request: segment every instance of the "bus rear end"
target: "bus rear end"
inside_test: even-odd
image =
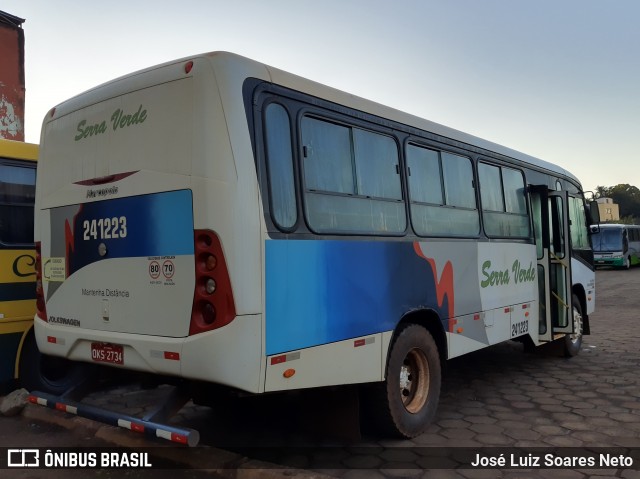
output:
[[[39,347],[47,354],[117,367],[216,382],[251,391],[258,391],[261,348],[260,309],[242,299],[255,292],[233,287],[246,275],[260,276],[235,259],[250,250],[259,255],[259,216],[253,221],[235,221],[243,206],[257,200],[255,191],[238,185],[234,156],[213,69],[213,59],[205,56],[167,64],[122,78],[93,89],[54,108],[43,122],[41,158],[38,170],[35,230],[38,274],[36,332]],[[231,372],[222,363],[233,360],[242,352],[242,369]],[[255,238],[255,249],[231,239],[237,237]]]

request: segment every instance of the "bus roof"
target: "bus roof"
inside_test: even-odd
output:
[[[38,157],[38,145],[29,143],[4,139],[0,139],[0,157],[15,159],[36,161]]]
[[[297,90],[384,118],[389,119],[422,130],[434,133],[450,139],[500,154],[531,165],[572,179],[580,186],[578,178],[563,168],[557,165],[492,142],[402,111],[353,95],[272,67],[266,66],[271,76],[273,83]]]
[[[562,167],[518,151],[463,132],[342,91],[233,53],[218,51],[187,57],[151,67],[117,78],[95,87],[56,106],[54,110],[57,117],[124,93],[128,90],[140,88],[139,80],[141,76],[167,66],[200,58],[209,59],[214,65],[219,64],[227,70],[226,75],[235,76],[234,80],[243,83],[246,78],[253,77],[295,90],[373,115],[429,132],[469,145],[499,154],[550,173],[569,178],[581,188],[579,179]],[[45,122],[52,120],[51,115],[47,115]],[[131,84],[127,85],[126,79],[131,79]]]

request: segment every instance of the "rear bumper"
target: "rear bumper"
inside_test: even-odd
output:
[[[156,336],[77,329],[72,327],[50,324],[39,319],[35,320],[35,334],[39,349],[45,354],[63,357],[71,360],[111,366],[121,368],[216,383],[255,393],[262,392],[265,383],[261,378],[261,365],[263,364],[262,315],[237,316],[230,324],[219,329],[183,338],[172,338]],[[123,346],[123,365],[117,365],[93,361],[91,344],[95,342],[116,344]]]

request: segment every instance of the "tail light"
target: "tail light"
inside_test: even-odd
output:
[[[36,276],[36,313],[39,318],[47,322],[46,303],[45,305],[44,292],[42,278],[41,244],[41,242],[36,242],[35,246],[36,252],[36,260],[35,264]]]
[[[235,318],[236,313],[229,275],[220,240],[215,232],[208,230],[196,230],[194,234],[195,252],[195,272],[196,278],[193,304],[189,335],[195,334],[216,329],[226,325]]]

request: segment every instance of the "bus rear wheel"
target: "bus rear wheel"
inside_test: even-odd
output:
[[[19,385],[30,391],[38,391],[56,395],[61,395],[72,387],[77,385],[89,377],[94,370],[89,364],[73,362],[66,359],[44,355],[38,349],[34,334],[31,331],[25,339],[20,357],[19,372]]]
[[[416,324],[408,324],[400,330],[391,346],[386,372],[385,382],[374,384],[367,392],[367,396],[363,398],[371,414],[369,419],[373,421],[379,431],[387,435],[411,438],[421,434],[428,426],[435,416],[439,399],[441,380],[441,370],[438,349],[432,336],[425,328]]]

